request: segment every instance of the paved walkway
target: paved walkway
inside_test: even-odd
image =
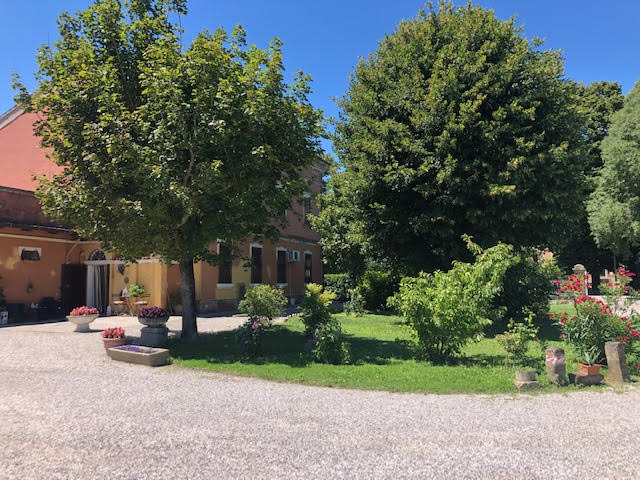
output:
[[[98,333],[71,333],[66,324],[0,328],[0,479],[325,479],[347,478],[364,479],[442,478],[447,479],[640,479],[640,388],[623,394],[586,392],[564,395],[514,396],[418,395],[308,387],[187,370],[172,366],[155,369],[112,361],[105,356]],[[214,318],[200,320],[201,329],[210,321],[212,330],[218,328]]]

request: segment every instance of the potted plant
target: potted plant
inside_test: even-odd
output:
[[[579,373],[583,375],[598,375],[600,372],[601,365],[597,363],[599,359],[599,355],[597,349],[594,348],[582,353],[581,359],[580,357],[579,362]]]
[[[514,384],[519,388],[536,388],[540,385],[536,380],[536,371],[527,369],[527,354],[530,341],[535,341],[537,337],[538,329],[533,322],[533,313],[529,311],[527,317],[521,322],[517,322],[512,319],[509,320],[507,331],[501,335],[497,335],[496,339],[506,352],[505,359],[505,366],[513,365],[516,367]]]
[[[138,321],[145,326],[141,330],[141,336],[140,341],[142,345],[153,347],[158,347],[164,345],[168,338],[168,329],[165,325],[169,318],[169,314],[167,310],[159,307],[147,307],[138,310]]]
[[[108,349],[114,347],[123,346],[126,342],[124,329],[121,327],[117,327],[113,328],[108,328],[103,331],[101,335],[103,342],[104,347],[106,352],[108,353]]]
[[[95,308],[91,308],[86,306],[82,306],[74,308],[66,318],[70,322],[76,324],[75,332],[90,332],[89,326],[99,315],[99,311]]]
[[[168,321],[169,317],[169,312],[163,308],[157,307],[148,307],[138,310],[138,321],[142,324],[146,326],[155,328],[163,326]]]

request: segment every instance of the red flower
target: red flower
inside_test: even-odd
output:
[[[634,330],[632,331],[631,332],[631,336],[635,338],[638,338],[640,335],[640,333],[638,331]]]
[[[564,334],[560,334],[559,337],[562,341],[565,337]]]
[[[629,341],[629,337],[628,336],[624,336],[626,337],[623,337],[622,341],[626,343]]]

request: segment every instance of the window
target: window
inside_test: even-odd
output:
[[[251,284],[258,284],[262,283],[262,246],[251,246]]]
[[[307,283],[311,283],[312,281],[312,254],[309,252],[305,252],[304,261],[304,282]]]
[[[277,284],[287,284],[287,251],[284,249],[277,249]]]
[[[303,221],[305,226],[309,226],[310,224],[308,216],[311,212],[311,198],[309,194],[305,194],[303,198]]]
[[[39,261],[41,258],[41,249],[37,248],[19,247],[21,260],[30,261]]]
[[[220,244],[218,252],[220,256],[218,267],[219,276],[218,281],[219,284],[232,284],[232,266],[231,249],[227,246]]]

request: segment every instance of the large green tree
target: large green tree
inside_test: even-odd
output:
[[[632,251],[640,247],[640,82],[638,82],[624,100],[624,107],[613,115],[608,134],[601,144],[603,165],[596,179],[596,187],[588,202],[589,222],[594,236],[599,246],[610,249],[623,257],[630,258]]]
[[[47,214],[68,223],[84,237],[102,240],[104,247],[131,261],[152,254],[180,264],[183,313],[182,336],[187,340],[197,337],[193,263],[198,260],[219,261],[210,245],[218,239],[232,246],[251,235],[275,239],[285,220],[283,213],[307,186],[301,172],[320,157],[321,114],[308,103],[309,77],[299,73],[291,85],[284,82],[281,44],[276,38],[267,50],[246,45],[244,31],[238,26],[230,37],[222,30],[200,33],[187,49],[181,43],[179,29],[169,15],[186,13],[185,0],[96,0],[86,11],[62,15],[58,21],[60,37],[53,47],[43,46],[38,54],[38,89],[32,96],[17,82],[19,101],[28,109],[42,113],[35,130],[64,171],[50,179],[42,178],[37,193]]]
[[[602,166],[601,145],[608,132],[609,127],[613,114],[623,106],[624,97],[620,85],[616,82],[599,81],[588,85],[576,84],[581,109],[586,121],[587,130],[586,139],[588,149],[586,153],[585,173],[587,177],[583,197],[586,201],[595,188],[594,176]],[[556,252],[560,263],[567,269],[578,263],[585,265],[587,270],[596,274],[604,268],[612,266],[612,252],[607,249],[599,248],[595,242],[588,221],[585,202],[579,217],[580,219],[579,228],[573,232],[565,246]],[[594,287],[599,281],[599,276],[594,274]]]
[[[467,259],[468,255],[461,234],[470,234],[484,247],[503,241],[519,246],[557,246],[574,226],[582,199],[585,127],[575,90],[564,77],[562,58],[558,52],[540,49],[538,42],[528,42],[513,21],[498,20],[492,11],[473,6],[457,7],[442,1],[438,7],[400,24],[395,31],[382,40],[377,51],[357,64],[347,95],[340,101],[341,114],[337,123],[334,143],[343,170],[332,177],[323,203],[324,209],[315,223],[326,239],[345,229],[345,222],[322,221],[323,216],[355,219],[344,240],[369,258],[388,259],[407,271],[447,267],[453,259]]]

